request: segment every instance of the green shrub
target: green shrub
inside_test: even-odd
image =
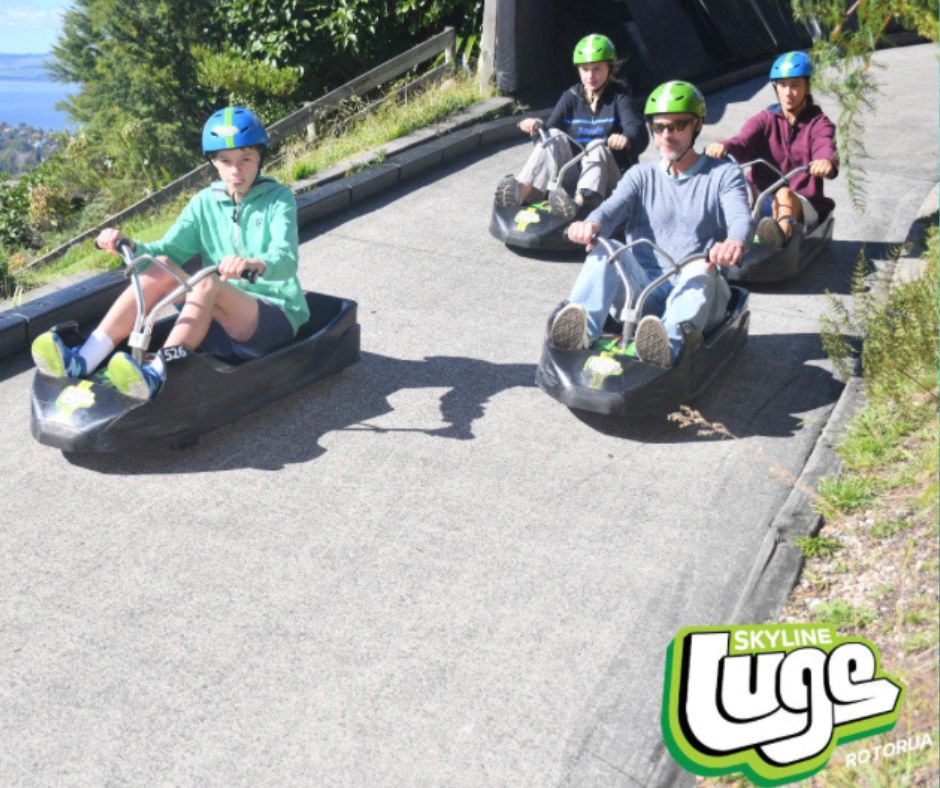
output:
[[[27,180],[23,178],[16,182],[0,184],[0,246],[10,250],[29,245],[32,237],[29,221],[29,190]]]
[[[868,396],[873,404],[888,402],[904,412],[923,404],[925,397],[935,406],[938,362],[938,283],[937,228],[934,222],[928,233],[927,269],[923,277],[915,281],[887,288],[885,282],[870,282],[866,275],[867,263],[861,254],[853,280],[851,307],[831,297],[832,314],[822,319],[822,335],[824,348],[842,375],[851,372],[855,359],[860,359]]]

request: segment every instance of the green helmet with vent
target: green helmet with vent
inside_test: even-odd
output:
[[[644,113],[648,119],[651,115],[670,113],[689,113],[703,119],[706,113],[706,105],[704,97],[697,87],[686,81],[674,80],[660,85],[652,91],[647,100]]]
[[[615,61],[617,56],[614,44],[607,36],[598,34],[590,34],[579,41],[574,49],[573,60],[573,65],[579,65],[605,61]]]

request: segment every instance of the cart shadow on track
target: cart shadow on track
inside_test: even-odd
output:
[[[333,378],[304,389],[203,437],[198,444],[185,450],[159,449],[136,456],[132,465],[121,455],[66,455],[71,463],[103,473],[119,474],[182,473],[250,467],[263,470],[277,470],[289,465],[313,461],[326,451],[319,440],[328,433],[345,430],[398,431],[369,424],[394,410],[388,398],[402,389],[428,388],[449,389],[440,398],[441,427],[427,428],[416,427],[408,430],[446,439],[473,440],[473,423],[484,416],[486,402],[498,394],[514,387],[534,387],[535,364],[502,364],[462,357],[434,356],[419,360],[404,360],[365,352],[360,362]]]
[[[105,474],[172,474],[252,468],[269,471],[314,460],[327,452],[320,440],[327,434],[341,431],[418,432],[434,438],[467,441],[475,440],[474,424],[485,416],[486,404],[497,395],[515,388],[534,388],[535,364],[502,364],[464,357],[434,356],[418,360],[405,360],[364,352],[362,361],[330,380],[315,384],[232,424],[205,435],[197,445],[184,450],[158,449],[138,454],[130,464],[124,455],[65,455],[70,463]],[[843,385],[814,360],[824,358],[817,334],[793,334],[787,335],[752,336],[721,380],[693,404],[709,419],[723,423],[736,435],[788,436],[804,426],[800,414],[834,403]],[[713,439],[679,428],[664,418],[646,418],[638,423],[620,419],[598,419],[557,406],[557,419],[576,418],[589,427],[616,437],[648,443],[677,443]],[[424,388],[447,389],[440,399],[440,426],[386,427],[373,422],[395,410],[389,399],[398,391]]]

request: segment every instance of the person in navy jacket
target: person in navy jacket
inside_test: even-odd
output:
[[[637,162],[639,154],[646,148],[649,138],[642,115],[636,110],[632,94],[625,85],[611,78],[616,58],[615,46],[605,35],[591,34],[580,40],[575,48],[572,60],[579,70],[580,82],[564,92],[544,125],[550,135],[547,144],[535,146],[524,167],[517,176],[507,175],[497,187],[495,199],[498,208],[517,207],[527,201],[535,201],[544,197],[552,175],[573,156],[572,147],[562,131],[584,147],[594,140],[604,140],[607,144],[593,148],[580,162],[578,170],[572,169],[570,182],[562,184],[575,195],[573,200],[565,190],[554,191],[548,196],[553,210],[573,218],[579,205],[594,208],[611,193],[625,170]],[[539,118],[529,117],[517,124],[524,133],[534,136],[542,122]]]

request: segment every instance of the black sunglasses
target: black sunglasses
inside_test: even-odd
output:
[[[655,134],[661,134],[667,130],[671,132],[682,132],[695,121],[692,119],[683,119],[669,122],[650,122],[650,127]]]

